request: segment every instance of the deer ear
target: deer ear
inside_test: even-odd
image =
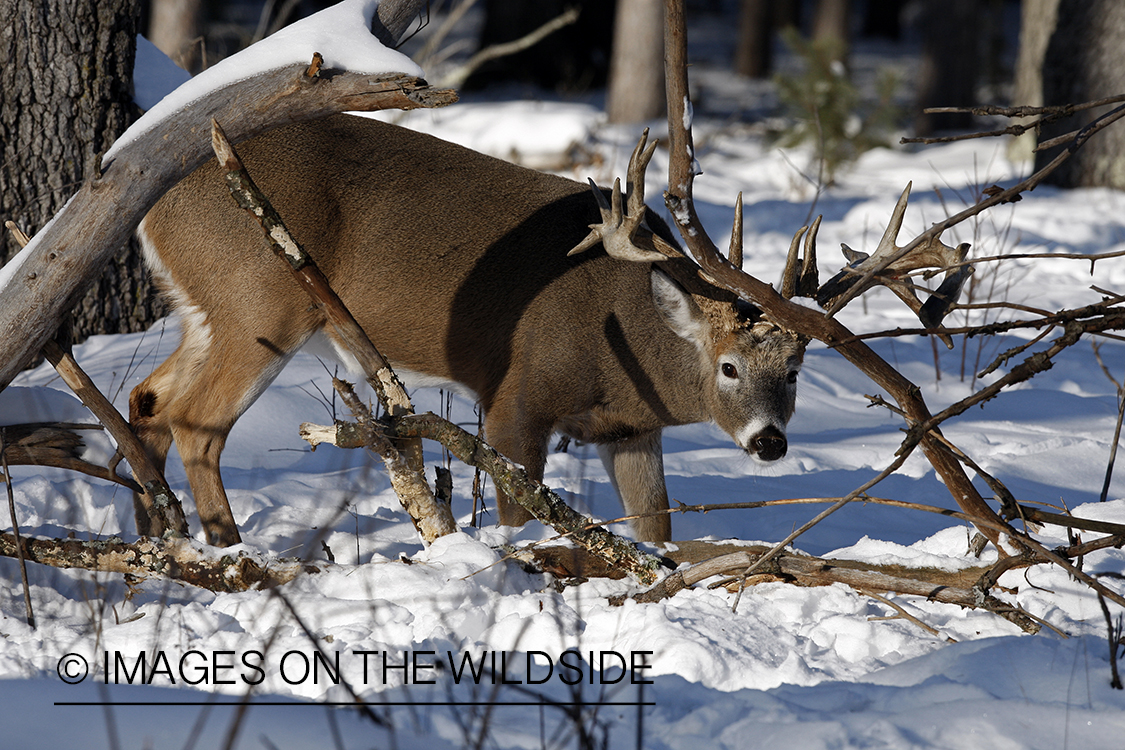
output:
[[[693,343],[702,350],[705,346],[706,334],[706,323],[702,312],[684,289],[666,274],[654,266],[651,272],[652,299],[656,309],[667,326],[679,336]]]

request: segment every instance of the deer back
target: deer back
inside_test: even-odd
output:
[[[613,396],[637,411],[628,418],[595,416],[572,426],[587,437],[709,419],[699,396],[698,349],[670,330],[653,307],[649,265],[612,260],[602,252],[566,256],[600,215],[586,185],[516,166],[428,136],[365,118],[341,115],[319,122],[283,127],[239,147],[247,167],[377,346],[396,368],[462,384],[477,394],[487,411],[506,381],[521,380],[523,388],[552,395],[554,418],[587,411]],[[290,352],[322,324],[322,317],[264,244],[258,228],[232,201],[213,161],[192,174],[156,205],[143,226],[155,274],[174,300],[204,312],[212,329],[235,329],[263,345]],[[674,244],[670,230],[653,214],[649,224]],[[684,258],[667,263],[691,266]]]

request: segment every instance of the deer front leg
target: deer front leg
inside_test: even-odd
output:
[[[486,413],[485,426],[486,437],[489,443],[507,458],[523,466],[529,478],[542,483],[551,428],[533,423],[515,409],[507,409],[503,403],[497,403]],[[500,525],[521,526],[534,517],[527,509],[510,499],[507,494],[497,488],[497,508]]]
[[[662,457],[661,430],[656,430],[632,439],[597,446],[599,453],[627,514],[634,515],[652,513],[669,509]],[[671,528],[670,517],[666,514],[635,519],[630,522],[639,541],[662,542],[671,540]]]

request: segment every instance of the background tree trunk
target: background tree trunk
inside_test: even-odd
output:
[[[840,61],[846,64],[851,37],[850,0],[817,0],[815,11],[812,20],[812,32],[811,36],[814,41],[833,39],[839,41]]]
[[[145,36],[179,66],[194,75],[202,70],[203,0],[151,0],[147,32]]]
[[[1021,7],[1021,20],[1012,105],[1043,106],[1043,64],[1049,42],[1056,23],[1059,0],[1023,0]],[[1033,150],[1037,143],[1036,132],[1029,131],[1012,140],[1008,155],[1014,161],[1030,161],[1034,159]],[[1013,118],[1013,124],[1022,124],[1034,118]]]
[[[737,74],[750,78],[767,78],[772,71],[773,7],[773,0],[741,0],[740,5],[738,35],[735,53],[734,69]]]
[[[663,55],[664,17],[662,0],[618,0],[606,107],[609,123],[630,123],[662,118],[665,110],[664,67]]]
[[[972,126],[972,116],[968,114],[924,115],[920,110],[929,107],[970,106],[975,104],[975,93],[978,74],[981,66],[980,33],[981,26],[978,0],[926,0],[920,25],[923,31],[922,63],[918,85],[918,113],[915,119],[916,135],[929,135],[939,130],[968,128]]]
[[[130,94],[139,0],[0,0],[0,46],[5,64],[0,69],[0,219],[14,221],[30,234],[37,232],[90,175],[97,173],[101,155],[138,115]],[[97,283],[73,310],[75,337],[143,329],[159,316],[135,241],[108,266]],[[0,233],[0,261],[6,261],[20,249],[5,230]]]
[[[1047,46],[1042,68],[1043,103],[1048,106],[1087,101],[1125,92],[1125,68],[1122,64],[1122,40],[1125,36],[1125,4],[1117,0],[1059,0],[1055,26]],[[1125,188],[1125,131],[1115,126],[1097,135],[1048,178],[1047,182],[1064,187],[1104,187]],[[1111,107],[1081,113],[1043,128],[1039,138],[1045,140],[1083,126]],[[1036,154],[1036,170],[1058,153],[1052,149]]]

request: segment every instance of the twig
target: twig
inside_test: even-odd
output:
[[[169,487],[160,470],[156,467],[127,422],[113,405],[102,393],[69,353],[63,350],[55,340],[48,338],[41,351],[63,380],[109,432],[121,452],[129,462],[139,483],[143,488],[146,507],[136,507],[138,533],[146,534],[152,522],[164,532],[176,536],[188,535],[187,523],[181,504]],[[5,225],[22,248],[30,242],[28,237],[14,222],[8,221]],[[141,517],[143,511],[149,518]]]
[[[876,476],[841,499],[793,532],[780,542],[775,545],[764,555],[757,560],[744,571],[741,577],[743,584],[748,577],[779,553],[794,540],[832,514],[854,500],[898,469],[905,461],[912,451],[913,446],[905,451],[900,448],[901,452],[892,463]],[[740,585],[739,591],[732,606],[732,612],[736,612],[744,585]]]
[[[452,73],[441,79],[437,85],[455,89],[460,87],[472,72],[488,61],[510,55],[532,46],[550,34],[576,21],[580,12],[578,7],[572,7],[553,19],[545,23],[522,38],[509,42],[492,45],[474,54],[467,62]]]
[[[1117,534],[1073,545],[1069,547],[1061,548],[1057,548],[1055,551],[1067,558],[1078,558],[1095,551],[1109,547],[1115,547],[1119,548],[1125,545],[1125,534]]]
[[[901,144],[917,143],[924,144],[931,144],[1005,135],[1017,136],[1050,122],[1067,117],[1076,112],[1125,101],[1125,94],[1083,103],[1044,107],[1023,106],[1005,107],[990,105],[970,107],[943,107],[925,108],[923,112],[929,114],[956,113],[967,113],[978,116],[1028,117],[1038,115],[1046,115],[1032,123],[1014,124],[1002,129],[990,131],[930,138],[920,137],[904,137],[899,140]],[[1073,132],[1054,140],[1060,143],[1075,134]],[[1039,144],[1044,148],[1054,144]]]
[[[1009,360],[1037,344],[1054,330],[1054,326],[1048,326],[1042,331],[1030,340],[1022,344],[1004,351],[997,355],[991,363],[977,373],[976,378],[982,379],[1004,365]]]
[[[1116,422],[1100,498],[1100,502],[1106,502],[1112,478],[1115,461],[1121,434],[1123,419],[1125,419],[1125,389],[1112,375],[1100,355],[1100,347],[1097,342],[1092,342],[1093,353],[1097,362],[1105,375],[1117,388],[1118,414]]]
[[[1108,632],[1109,650],[1111,673],[1111,687],[1120,690],[1124,689],[1117,665],[1117,651],[1122,639],[1122,628],[1120,616],[1115,628],[1111,614],[1103,596],[1099,594],[1098,599],[1106,621]]]
[[[81,473],[118,484],[138,493],[144,493],[144,488],[131,478],[117,474],[115,468],[120,452],[116,453],[109,467],[93,464],[78,457],[78,450],[83,444],[81,438],[73,431],[82,429],[105,430],[101,424],[71,423],[26,423],[5,426],[7,433],[6,459],[9,465],[28,465],[52,467]]]
[[[212,120],[212,144],[229,189],[236,202],[259,222],[271,247],[277,256],[286,261],[293,275],[314,301],[322,304],[327,318],[337,334],[362,367],[369,383],[392,418],[413,414],[413,408],[405,389],[385,358],[381,355],[332,288],[328,280],[288,230],[268,199],[255,184],[217,121]],[[406,463],[406,472],[391,476],[396,492],[424,541],[428,543],[458,529],[449,506],[436,502],[425,479],[421,440],[407,440],[400,444]],[[390,452],[398,453],[389,443],[380,452],[389,467],[398,463]]]
[[[936,107],[923,109],[925,113],[968,113],[979,116],[1024,117],[1038,115],[1044,115],[1058,117],[1064,117],[1076,112],[1116,103],[1125,102],[1125,94],[1074,104],[1043,106],[1035,106],[1023,105],[1005,107],[996,105],[980,105],[969,107]]]
[[[875,599],[896,611],[898,615],[894,617],[869,617],[868,621],[882,620],[905,619],[926,631],[941,638],[942,634],[938,630],[927,624],[911,614],[904,608],[900,605],[874,592],[862,589],[855,589],[860,593],[864,595]],[[946,636],[946,642],[957,643],[956,639]]]
[[[11,477],[6,454],[7,442],[4,428],[0,427],[0,466],[3,470],[9,509],[18,562],[20,570],[25,603],[26,619],[32,630],[37,629],[30,595],[30,591],[23,546],[20,535],[16,511]]]

